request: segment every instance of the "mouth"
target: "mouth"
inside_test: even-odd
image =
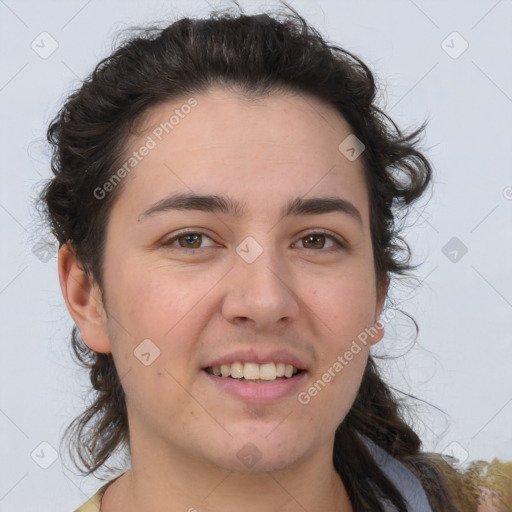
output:
[[[224,379],[230,379],[240,382],[264,384],[291,379],[305,371],[290,364],[269,362],[269,363],[260,364],[253,362],[235,362],[231,364],[223,364],[219,366],[207,367],[203,370],[209,374]]]

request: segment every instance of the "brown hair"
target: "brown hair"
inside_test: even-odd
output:
[[[208,19],[180,19],[165,28],[144,28],[119,46],[112,55],[102,60],[76,91],[71,94],[49,127],[47,136],[53,150],[51,166],[54,176],[39,195],[53,233],[59,244],[69,243],[86,273],[91,274],[103,291],[102,267],[106,227],[111,209],[122,190],[122,181],[99,202],[93,191],[109,180],[122,163],[128,137],[137,121],[148,108],[186,95],[206,93],[212,85],[219,85],[251,97],[259,97],[274,91],[310,94],[328,103],[344,117],[366,149],[362,154],[370,207],[370,223],[376,280],[379,293],[385,293],[388,274],[405,275],[415,268],[410,262],[410,248],[400,235],[401,223],[410,207],[426,190],[431,180],[432,170],[428,160],[416,147],[426,124],[405,135],[376,104],[377,88],[371,71],[358,57],[328,42],[288,5],[292,13],[271,16],[267,14],[252,15],[213,12]],[[347,489],[355,511],[383,511],[382,500],[388,500],[401,512],[407,511],[405,499],[375,463],[358,434],[363,434],[410,468],[422,482],[433,510],[447,512],[460,510],[449,495],[445,473],[457,474],[446,461],[422,455],[420,438],[403,418],[402,406],[379,375],[374,359],[370,357],[354,405],[335,433],[333,463]],[[111,354],[96,353],[86,347],[75,325],[72,332],[72,347],[80,363],[89,370],[96,400],[66,428],[86,475],[98,470],[119,447],[130,442],[124,393]]]

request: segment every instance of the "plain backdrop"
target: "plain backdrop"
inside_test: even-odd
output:
[[[421,399],[411,402],[414,425],[424,441],[424,449],[455,455],[462,466],[473,460],[512,459],[512,170],[512,30],[512,4],[509,0],[455,1],[396,0],[386,1],[294,0],[290,4],[331,41],[361,57],[379,77],[382,106],[404,130],[430,120],[422,147],[434,166],[435,178],[431,196],[411,212],[406,237],[418,264],[417,282],[399,282],[390,290],[394,300],[419,322],[420,332],[414,345],[412,323],[402,314],[386,327],[386,336],[376,349],[397,358],[381,363],[387,379],[394,387]],[[0,416],[0,511],[73,511],[104,483],[95,477],[82,477],[57,453],[65,426],[84,409],[89,378],[72,361],[68,344],[72,323],[61,294],[57,271],[56,246],[44,246],[48,239],[36,216],[33,203],[43,181],[51,175],[44,131],[68,94],[88,75],[99,60],[111,53],[114,34],[125,27],[187,15],[192,17],[205,16],[212,8],[228,8],[229,2],[72,0],[68,1],[0,0],[1,66],[0,70],[1,146],[0,229],[0,302],[2,353]],[[247,13],[278,7],[278,2],[241,2]]]

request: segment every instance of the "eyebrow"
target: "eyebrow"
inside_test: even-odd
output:
[[[244,216],[244,206],[230,197],[221,195],[201,195],[190,193],[182,193],[167,197],[155,203],[139,216],[139,221],[157,213],[175,210],[194,210],[213,213],[221,213],[240,218]],[[342,213],[355,220],[362,226],[363,224],[361,213],[350,201],[339,197],[315,197],[306,199],[299,197],[288,202],[281,211],[281,217],[312,215],[317,215],[335,212]]]

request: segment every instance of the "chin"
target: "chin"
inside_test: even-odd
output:
[[[234,435],[227,445],[223,440],[219,449],[210,455],[212,462],[223,469],[231,471],[252,473],[284,470],[295,463],[300,456],[296,447],[304,448],[304,442],[291,433],[272,431],[272,429],[255,429],[248,435]]]
[[[244,445],[238,452],[225,454],[219,459],[213,461],[216,465],[225,470],[240,473],[253,474],[273,472],[285,470],[295,463],[295,458],[291,458],[297,453],[291,450],[288,454],[284,452],[279,454],[273,453],[271,450],[267,451],[261,451],[253,444],[249,442]]]

